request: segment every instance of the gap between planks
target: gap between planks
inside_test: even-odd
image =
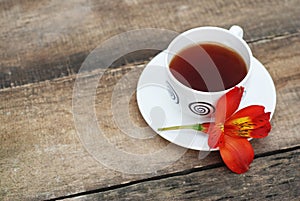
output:
[[[188,169],[181,171],[157,176],[139,180],[131,181],[127,183],[124,183],[107,187],[103,188],[96,189],[88,191],[81,192],[74,194],[59,197],[47,200],[48,201],[60,200],[79,197],[82,196],[90,195],[98,193],[106,192],[107,191],[119,189],[125,187],[131,186],[136,184],[140,184],[146,182],[153,181],[157,181],[163,179],[175,177],[180,176],[188,175],[192,173],[208,170],[219,168],[224,166],[224,164],[222,163],[216,163],[216,164]],[[284,149],[267,152],[255,155],[255,159],[260,158],[277,155],[280,154],[295,151],[300,149],[300,145],[295,145],[297,146],[289,147]]]

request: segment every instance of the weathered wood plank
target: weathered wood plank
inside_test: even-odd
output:
[[[0,139],[1,144],[0,151],[0,172],[1,184],[0,199],[5,200],[37,200],[53,198],[106,187],[135,180],[146,178],[196,167],[201,167],[221,162],[218,153],[213,153],[203,160],[197,160],[197,152],[189,151],[175,163],[161,170],[149,174],[133,175],[114,171],[100,164],[85,150],[77,136],[72,114],[72,93],[74,85],[75,75],[65,78],[0,90],[0,128],[1,132]],[[299,69],[300,57],[299,51],[300,39],[299,34],[291,36],[252,44],[253,53],[264,63],[274,79],[277,88],[278,98],[277,109],[272,121],[273,129],[268,138],[252,141],[256,154],[278,150],[288,147],[298,146],[300,142],[299,135],[300,105],[300,81]],[[95,109],[99,124],[112,145],[128,152],[139,154],[146,154],[154,150],[159,150],[169,143],[157,136],[146,140],[139,140],[126,135],[114,124],[111,106],[112,94],[116,85],[124,75],[134,69],[137,74],[142,71],[144,64],[129,65],[119,69],[107,71],[98,84]],[[129,105],[131,118],[133,123],[140,126],[146,126],[138,112],[135,98],[132,98]],[[135,90],[138,76],[132,76],[124,86],[125,98],[131,97],[131,92]],[[88,88],[84,93],[88,94],[92,92]],[[231,173],[223,171],[224,176]],[[118,162],[118,158],[111,159]],[[91,74],[90,79],[95,79]],[[251,169],[249,175],[253,174]]]
[[[300,194],[299,186],[300,182],[300,149],[294,151],[258,158],[254,160],[251,171],[243,175],[227,174],[227,170],[223,167],[219,167],[207,170],[198,171],[183,175],[162,179],[143,182],[125,187],[115,189],[65,200],[80,200],[84,201],[103,200],[187,200],[234,200],[238,201],[243,200],[281,200],[294,201],[299,200]]]
[[[203,0],[158,1],[152,0],[132,0],[117,1],[93,0],[89,1],[83,0],[62,1],[58,0],[49,1],[45,0],[36,1],[32,0],[2,0],[0,4],[0,88],[15,86],[62,77],[76,73],[88,53],[106,40],[113,36],[130,30],[150,27],[173,30],[179,32],[198,26],[213,25],[228,28],[234,24],[238,24],[245,28],[245,40],[252,41],[298,32],[300,26],[299,13],[300,5],[298,0],[277,1],[236,1],[224,0],[211,2]],[[126,63],[126,60],[144,60],[155,53],[141,55],[137,57],[121,58],[119,63]],[[167,46],[171,37],[157,38],[163,47]],[[152,44],[153,41],[144,40]]]

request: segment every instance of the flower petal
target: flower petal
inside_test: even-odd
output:
[[[263,138],[267,136],[271,129],[271,125],[269,121],[267,124],[262,127],[258,128],[255,129],[250,131],[249,134],[249,136],[247,137],[256,138]]]
[[[233,115],[229,118],[227,119],[226,123],[230,123],[232,121],[236,119],[247,117],[250,117],[252,119],[265,113],[264,111],[265,107],[260,105],[250,105],[238,111]]]
[[[255,129],[263,126],[269,123],[270,115],[270,113],[265,113],[258,116],[251,118],[253,117],[242,117],[228,121],[227,120],[224,126],[227,127],[233,126],[239,128],[239,130],[244,130]]]
[[[218,147],[219,143],[219,139],[222,134],[222,130],[213,123],[208,122],[206,123],[201,124],[202,129],[201,131],[205,133],[209,134],[208,140],[208,144],[210,148],[214,148]]]
[[[253,138],[263,138],[267,136],[271,129],[271,125],[270,122],[267,122],[266,124],[260,127],[252,129],[241,129],[240,127],[236,126],[226,126],[224,129],[224,134],[227,135],[234,137],[238,137]]]
[[[208,131],[209,136],[208,139],[208,144],[210,148],[217,148],[219,146],[219,142],[220,138],[223,134],[223,132],[219,127],[215,125],[215,126],[209,128]]]
[[[270,119],[270,112],[265,113],[264,111],[264,107],[263,106],[253,105],[254,106],[249,106],[240,110],[229,118],[225,123],[224,127],[224,131],[226,135],[237,136],[245,137],[260,138],[267,136],[271,129],[271,125],[269,121]]]
[[[242,87],[234,87],[234,88],[221,97],[218,101],[216,107],[216,111],[215,120],[216,124],[220,123],[224,123],[226,119],[232,115],[238,108],[244,91],[244,88]]]
[[[225,135],[221,137],[220,142],[220,153],[223,160],[227,167],[232,171],[239,174],[243,173],[247,171],[248,171],[250,165],[253,160],[254,156],[254,152],[252,147],[249,141],[245,138],[239,138]]]

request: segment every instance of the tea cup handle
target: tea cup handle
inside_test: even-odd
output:
[[[234,25],[229,29],[230,32],[240,38],[243,38],[243,30],[240,26]]]

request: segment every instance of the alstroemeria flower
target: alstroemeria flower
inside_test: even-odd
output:
[[[244,87],[235,87],[220,98],[217,103],[216,107],[215,122],[211,123],[209,122],[201,124],[188,125],[184,126],[176,126],[158,129],[159,131],[181,129],[192,129],[208,133],[209,136],[208,141],[209,148],[219,148],[222,159],[229,169],[236,173],[240,174],[247,171],[254,157],[254,152],[252,147],[247,138],[262,138],[267,136],[271,129],[270,118],[270,112],[264,113],[264,107],[259,105],[252,105],[244,108],[236,112],[238,108],[244,91]]]
[[[221,156],[227,167],[236,173],[243,173],[247,171],[254,157],[254,152],[252,147],[247,138],[262,138],[267,136],[271,129],[270,118],[270,112],[264,113],[264,106],[254,105],[246,107],[234,113],[238,108],[244,91],[244,87],[235,87],[219,99],[216,106],[215,123],[206,123],[204,124],[207,129],[203,129],[203,132],[209,133],[208,144],[211,148],[215,148],[219,147]]]

